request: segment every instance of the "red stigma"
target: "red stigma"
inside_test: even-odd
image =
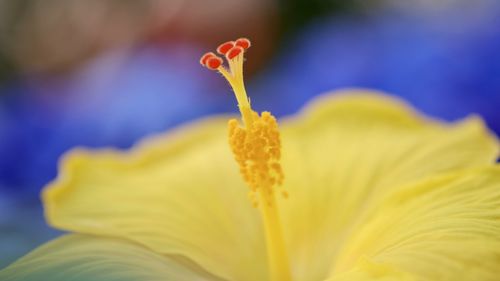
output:
[[[208,52],[206,53],[202,56],[200,60],[200,64],[204,65],[205,66],[206,66],[207,60],[212,57],[216,57],[216,55],[212,52]]]
[[[244,52],[244,49],[240,46],[235,46],[229,50],[226,54],[226,58],[229,60],[233,59],[234,58],[240,54],[240,53]]]
[[[217,52],[222,55],[225,55],[229,50],[235,46],[235,42],[231,41],[229,41],[219,45],[217,49]]]
[[[228,41],[219,45],[216,49],[218,54],[224,55],[226,59],[229,64],[229,70],[231,74],[234,70],[235,66],[231,64],[233,63],[242,64],[244,60],[231,62],[232,60],[241,55],[241,58],[243,58],[243,54],[251,45],[250,39],[244,38],[240,38],[234,41]],[[206,52],[201,58],[199,63],[211,70],[218,70],[224,73],[229,74],[227,69],[223,65],[223,59],[212,52]]]
[[[214,56],[209,58],[208,58],[205,65],[208,69],[215,70],[219,68],[222,64],[222,59],[216,56]]]
[[[235,45],[238,46],[239,46],[246,50],[247,49],[250,47],[251,47],[251,43],[249,39],[245,38],[240,38],[236,40]]]
[[[208,52],[201,57],[200,62],[203,66],[207,67],[208,69],[215,70],[223,63],[222,59],[213,53],[212,52]]]

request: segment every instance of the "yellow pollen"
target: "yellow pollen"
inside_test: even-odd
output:
[[[247,129],[240,126],[237,120],[233,119],[229,121],[229,143],[235,158],[240,167],[241,174],[253,193],[261,192],[266,200],[265,204],[272,205],[272,198],[275,193],[275,187],[281,185],[284,177],[282,169],[279,162],[281,145],[280,141],[280,137],[276,120],[269,112],[263,112],[260,117],[257,113],[253,112],[253,125],[251,129]],[[252,202],[257,203],[255,197],[252,197]]]
[[[276,194],[280,193],[284,199],[289,197],[288,193],[282,189],[279,193],[277,189],[283,184],[284,174],[280,163],[281,153],[281,141],[276,118],[269,112],[258,113],[252,110],[245,88],[243,78],[243,70],[244,54],[251,42],[247,39],[243,38],[235,41],[230,41],[220,45],[217,51],[225,56],[228,63],[229,69],[222,65],[222,60],[213,53],[207,53],[200,60],[201,64],[210,69],[216,70],[225,77],[233,89],[242,118],[242,123],[234,119],[229,120],[228,126],[229,134],[229,144],[244,180],[250,188],[249,198],[253,206],[260,209],[266,234],[266,241],[271,281],[287,281],[291,280],[290,268],[280,223]]]

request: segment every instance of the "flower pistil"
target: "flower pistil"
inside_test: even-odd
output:
[[[265,229],[269,263],[272,280],[279,281],[291,280],[288,258],[283,237],[276,200],[277,188],[282,185],[284,177],[280,162],[281,152],[281,146],[280,135],[276,118],[269,112],[262,112],[260,115],[252,109],[244,86],[243,73],[244,53],[251,45],[250,41],[244,37],[240,39],[223,43],[216,49],[219,54],[225,56],[229,69],[224,66],[222,58],[211,52],[202,56],[200,63],[209,69],[217,71],[223,75],[232,87],[236,97],[242,118],[243,124],[235,119],[229,120],[229,143],[244,180],[250,188],[249,196],[254,206],[260,208]],[[285,190],[281,190],[283,197],[289,197]]]

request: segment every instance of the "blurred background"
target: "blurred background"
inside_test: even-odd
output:
[[[315,0],[0,0],[0,268],[59,234],[45,225],[39,194],[43,186],[56,176],[58,158],[73,146],[97,147],[110,146],[126,148],[145,136],[165,131],[184,122],[212,114],[238,111],[229,87],[218,75],[202,68],[198,62],[203,52],[216,49],[218,43],[244,36],[253,40],[246,66],[248,91],[257,110],[270,109],[279,116],[291,114],[316,95],[342,87],[368,87],[389,92],[404,99],[426,114],[445,120],[456,120],[471,114],[481,115],[493,132],[500,133],[500,0],[374,0],[370,1]]]

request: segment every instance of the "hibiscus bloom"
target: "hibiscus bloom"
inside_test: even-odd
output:
[[[41,247],[0,272],[0,280],[324,280],[496,280],[500,274],[500,169],[494,163],[498,154],[499,143],[476,116],[454,124],[446,124],[420,116],[403,103],[382,94],[365,90],[350,90],[318,98],[296,117],[282,121],[279,131],[274,116],[267,112],[259,115],[252,110],[244,89],[242,72],[243,56],[250,43],[245,40],[225,43],[218,49],[229,60],[230,70],[226,69],[217,55],[210,53],[203,57],[202,64],[223,73],[233,87],[243,116],[241,124],[233,119],[229,123],[229,141],[233,155],[227,147],[227,117],[213,117],[185,127],[175,132],[146,141],[127,153],[110,149],[97,151],[75,150],[63,159],[58,178],[44,190],[43,198],[48,222],[57,228],[73,232]]]

